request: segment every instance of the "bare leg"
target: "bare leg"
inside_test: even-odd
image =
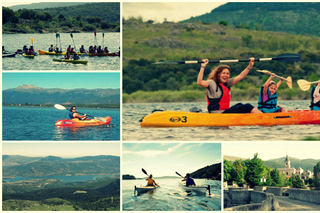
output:
[[[262,113],[259,109],[255,108],[253,108],[251,112],[252,113]]]

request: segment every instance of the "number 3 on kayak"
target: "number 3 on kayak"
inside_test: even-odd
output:
[[[187,123],[187,116],[182,116],[181,118],[179,117],[172,117],[169,119],[170,121],[175,123],[178,122]]]

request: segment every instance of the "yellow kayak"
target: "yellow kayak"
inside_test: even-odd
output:
[[[21,55],[27,58],[34,58],[34,55],[28,55],[24,53]]]
[[[192,127],[215,126],[223,127],[228,126],[253,126],[257,125],[262,126],[287,125],[320,124],[320,111],[300,110],[295,110],[297,111],[292,111],[276,113],[244,114],[229,114],[207,113],[188,112],[178,111],[156,111],[146,116],[140,120],[141,127]]]
[[[76,64],[87,64],[88,62],[89,61],[82,60],[78,60],[68,59],[64,59],[54,58],[53,61],[60,62],[64,62]]]
[[[38,50],[40,56],[41,55],[65,55],[66,53],[67,52],[63,52],[59,53],[46,51],[42,50]],[[87,53],[77,53],[77,55],[82,55]]]

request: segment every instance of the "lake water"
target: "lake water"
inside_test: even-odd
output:
[[[116,141],[120,140],[120,109],[92,109],[87,108],[83,109],[79,108],[79,112],[98,117],[103,117],[110,116],[112,119],[111,123],[107,125],[77,128],[59,127],[54,126],[57,120],[68,118],[68,111],[64,110],[62,111],[54,108],[38,107],[2,107],[2,138],[4,141],[9,140],[79,140],[100,140]]]
[[[89,181],[93,181],[97,179],[99,177],[107,177],[104,175],[89,175],[71,176],[56,176],[57,175],[53,176],[37,177],[27,177],[17,176],[16,178],[4,179],[2,180],[5,182],[13,182],[30,180],[35,179],[53,179],[60,180],[64,182],[72,182]]]
[[[221,182],[217,181],[200,179],[195,179],[196,185],[210,185],[211,190],[211,195],[202,193],[198,194],[194,192],[188,193],[178,185],[179,178],[163,179],[154,179],[159,183],[160,187],[153,191],[136,196],[134,196],[134,186],[137,185],[138,186],[147,184],[145,180],[122,180],[122,210],[125,211],[221,211]]]
[[[132,141],[132,140],[143,141],[263,141],[267,140],[274,141],[297,140],[303,140],[309,137],[320,137],[320,130],[319,125],[300,125],[278,126],[267,127],[265,126],[238,126],[226,128],[200,127],[166,128],[141,128],[140,125],[139,120],[156,109],[180,111],[188,111],[193,107],[199,107],[204,113],[206,110],[206,103],[202,102],[193,103],[187,102],[189,103],[159,103],[137,104],[123,104],[123,113],[122,136],[123,140]],[[310,104],[309,100],[303,101],[278,101],[278,104],[284,108],[289,110],[296,109],[308,109]],[[249,102],[243,101],[243,103],[250,103],[255,106],[257,106],[257,102]],[[232,102],[231,106],[235,104],[237,102]]]
[[[120,71],[120,57],[111,57],[107,56],[103,57],[94,57],[84,56],[80,59],[88,61],[87,65],[82,64],[78,64],[54,62],[52,58],[60,58],[64,56],[39,55],[34,57],[34,59],[26,58],[21,55],[17,55],[14,57],[2,58],[2,69],[5,70],[115,70]],[[61,47],[64,52],[69,45],[73,46],[76,45],[76,49],[78,52],[81,45],[84,45],[85,49],[88,50],[89,46],[96,44],[98,46],[104,44],[110,52],[118,52],[120,45],[120,33],[105,33],[103,43],[102,37],[102,33],[97,33],[97,40],[96,42],[93,33],[73,33],[73,42],[69,33],[60,33]],[[2,34],[2,45],[6,47],[4,48],[10,52],[14,52],[18,49],[22,49],[25,44],[29,48],[31,45],[31,38],[33,38],[33,45],[35,50],[39,49],[47,51],[51,44],[56,45],[56,33],[51,33],[47,34]],[[58,47],[60,48],[59,44],[58,42]]]

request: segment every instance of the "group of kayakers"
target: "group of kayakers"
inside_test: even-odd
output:
[[[34,55],[34,50],[33,46],[29,46],[31,47],[29,48],[28,49],[26,45],[24,45],[22,50],[24,54],[25,53],[27,55]]]
[[[209,113],[264,113],[285,112],[286,110],[281,107],[277,105],[277,90],[284,79],[282,79],[277,83],[272,80],[275,76],[273,72],[265,83],[260,89],[259,96],[258,107],[256,108],[250,104],[245,104],[239,103],[235,105],[230,107],[231,95],[231,87],[246,77],[249,72],[252,68],[254,64],[254,58],[250,58],[249,65],[237,76],[233,78],[230,78],[230,74],[231,68],[227,65],[220,65],[212,69],[207,80],[203,80],[204,71],[209,61],[208,59],[203,59],[202,61],[200,70],[198,74],[197,83],[199,86],[206,88],[206,94],[208,106],[207,107]],[[319,83],[312,89],[311,98],[311,103],[310,110],[320,110],[320,85]]]
[[[186,181],[186,186],[194,186],[196,185],[193,179],[191,178],[189,173],[185,174],[187,175],[180,181]],[[157,186],[157,184],[153,178],[152,179],[152,175],[151,173],[147,179],[146,178],[147,184],[147,186]]]

